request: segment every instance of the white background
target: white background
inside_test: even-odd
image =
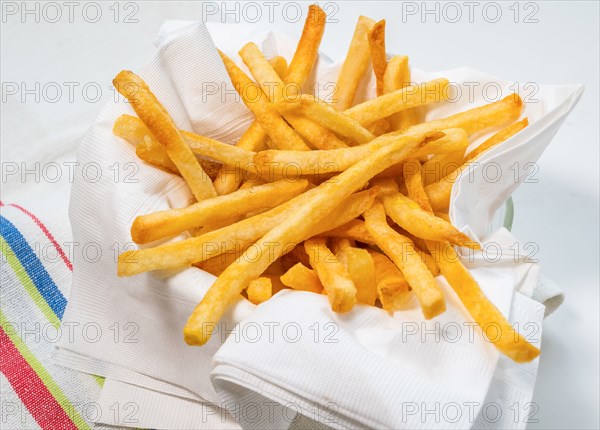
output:
[[[412,64],[424,70],[440,70],[466,65],[513,81],[552,84],[582,83],[587,87],[581,100],[539,162],[538,183],[523,184],[514,195],[515,217],[513,231],[522,243],[536,242],[543,273],[566,291],[566,301],[560,309],[545,321],[540,368],[534,401],[540,407],[530,428],[599,428],[599,197],[599,2],[533,2],[516,4],[512,2],[497,2],[502,14],[495,24],[498,8],[488,2],[459,3],[385,2],[340,2],[327,8],[339,22],[328,24],[321,50],[334,60],[344,57],[358,14],[387,20],[387,51],[409,55]],[[21,2],[3,2],[1,57],[2,102],[1,149],[3,168],[9,163],[72,160],[79,139],[92,122],[105,101],[114,96],[109,83],[121,68],[138,69],[154,51],[153,41],[163,20],[171,19],[242,22],[254,19],[256,10],[228,4],[231,13],[225,16],[222,1],[205,5],[189,2],[141,2],[109,8],[113,2],[101,4],[102,16],[94,24],[96,9],[90,6],[83,15],[84,3],[76,3],[71,23],[67,7],[60,1],[61,18],[53,24],[57,11],[38,4],[39,12],[23,15]],[[68,180],[55,184],[29,179],[25,185],[18,175],[2,176],[2,199],[6,202],[27,203],[36,213],[66,214]],[[295,21],[296,6],[275,2],[269,18],[269,7],[261,6],[262,19],[256,25],[269,26],[299,36],[303,20]],[[33,89],[37,83],[49,92],[36,101],[32,95],[12,94],[13,83]],[[56,103],[49,102],[55,97],[54,83],[64,90]],[[79,83],[69,101],[67,82]],[[129,12],[137,23],[124,23]],[[8,14],[13,4],[18,10],[16,15]],[[82,87],[90,82],[85,98]],[[96,87],[103,93],[96,101]],[[35,11],[35,2],[26,7]],[[115,23],[115,8],[120,12]],[[203,13],[217,9],[214,15]]]

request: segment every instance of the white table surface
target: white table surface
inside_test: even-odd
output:
[[[543,351],[534,400],[539,409],[529,428],[599,428],[599,172],[599,2],[543,2],[518,3],[519,16],[516,24],[514,2],[498,2],[503,16],[494,24],[495,6],[482,1],[473,6],[457,1],[462,14],[458,22],[452,24],[456,10],[442,3],[426,3],[429,10],[439,9],[439,18],[433,13],[424,15],[422,2],[375,2],[341,2],[327,6],[340,22],[328,24],[321,50],[332,58],[340,58],[345,54],[358,14],[387,20],[387,51],[409,55],[413,64],[424,70],[440,70],[465,65],[520,82],[536,82],[550,84],[581,83],[587,86],[583,97],[539,162],[538,182],[522,185],[514,195],[515,217],[513,231],[522,243],[533,242],[539,245],[538,257],[544,274],[564,289],[567,297],[563,306],[544,323]],[[138,2],[131,6],[121,3],[117,23],[111,2],[102,3],[102,17],[94,24],[95,9],[88,7],[86,16],[81,15],[85,2],[76,4],[71,23],[67,7],[61,6],[62,18],[54,24],[55,10],[40,8],[39,23],[35,15],[7,14],[6,1],[2,6],[1,74],[3,87],[1,138],[2,163],[28,163],[71,159],[81,136],[93,121],[104,102],[114,95],[109,86],[112,78],[122,68],[137,69],[154,51],[153,41],[162,22],[168,19],[202,19],[202,13],[217,6],[218,13],[204,18],[208,21],[247,22],[254,17],[254,11],[239,6],[239,18],[234,13],[224,16],[221,1],[205,5],[189,2]],[[2,199],[16,202],[28,200],[33,210],[66,212],[68,194],[55,192],[60,186],[39,181],[23,181],[11,175],[2,181]],[[303,21],[293,23],[295,7],[277,3],[273,8],[272,24],[266,6],[261,6],[262,18],[256,25],[265,25],[298,35]],[[37,82],[50,91],[54,81],[63,89],[62,97],[54,104],[48,101],[56,96],[49,92],[37,101],[30,94],[22,104],[21,94],[9,95],[7,91],[14,82],[32,89]],[[69,101],[67,82],[79,83]],[[125,14],[133,12],[137,23],[125,23]],[[533,12],[537,23],[524,23],[526,15]],[[95,101],[94,86],[102,89],[102,97]],[[80,89],[89,82],[87,100]],[[469,7],[473,7],[472,22],[469,17]],[[235,3],[226,7],[235,11]]]

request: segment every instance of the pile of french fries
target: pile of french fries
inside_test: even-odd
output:
[[[301,92],[316,62],[326,20],[325,11],[311,4],[297,49],[289,64],[283,57],[265,58],[256,44],[248,43],[238,52],[252,78],[222,52],[221,57],[232,82],[255,119],[235,146],[177,128],[175,123],[141,78],[130,71],[121,71],[113,81],[119,92],[128,99],[138,117],[123,115],[116,120],[113,133],[134,145],[139,159],[184,178],[197,202],[186,207],[137,216],[131,228],[132,239],[140,245],[185,234],[187,238],[120,254],[117,274],[128,277],[147,271],[194,266],[218,276],[183,328],[185,341],[191,345],[205,345],[229,303],[242,295],[257,305],[285,288],[326,295],[334,312],[348,312],[358,303],[380,307],[389,312],[400,311],[415,297],[428,320],[446,311],[444,294],[434,278],[443,274],[478,326],[493,324],[499,329],[498,349],[516,362],[527,362],[539,355],[539,349],[527,342],[484,295],[480,287],[460,261],[455,246],[479,249],[479,245],[452,225],[447,213],[452,185],[461,172],[482,153],[527,127],[527,119],[517,121],[524,106],[518,94],[435,121],[422,122],[422,107],[447,100],[449,81],[442,78],[419,84],[412,83],[407,56],[387,58],[385,48],[385,22],[360,17],[330,101],[325,101]],[[375,76],[377,97],[359,104],[353,104],[360,81],[372,70]],[[495,134],[475,149],[465,153],[472,136],[494,130]]]

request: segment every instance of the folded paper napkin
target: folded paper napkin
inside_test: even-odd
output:
[[[75,264],[72,291],[63,321],[74,326],[71,337],[63,337],[55,359],[63,365],[108,377],[99,403],[109,408],[111,402],[135,399],[140,413],[135,424],[122,420],[117,424],[161,428],[233,428],[236,420],[244,428],[283,428],[306,425],[307,421],[333,427],[450,428],[497,426],[517,429],[526,425],[507,409],[516,401],[526,403],[531,399],[538,361],[518,366],[503,357],[473,327],[466,312],[443,278],[438,278],[447,298],[448,311],[433,321],[425,321],[416,304],[392,317],[378,308],[359,306],[343,316],[331,312],[325,296],[284,290],[258,308],[242,299],[229,307],[216,335],[204,347],[189,347],[183,342],[182,329],[192,310],[216,278],[197,269],[143,274],[128,278],[116,277],[116,254],[132,247],[129,229],[136,215],[188,205],[191,193],[180,178],[139,162],[132,146],[111,134],[114,121],[122,113],[134,113],[124,100],[108,103],[82,142],[78,152],[79,170],[93,164],[106,174],[85,181],[86,175],[76,174],[72,189],[70,212],[74,241],[101,251]],[[514,238],[504,229],[486,238],[486,229],[494,213],[523,178],[505,178],[513,162],[535,162],[581,94],[580,86],[539,87],[536,102],[526,103],[525,113],[532,125],[485,155],[481,161],[496,162],[506,173],[496,182],[463,177],[454,188],[451,215],[456,225],[504,253],[496,264],[480,255],[463,257],[487,295],[532,342],[539,342],[545,307],[536,300],[539,267],[520,258],[515,262]],[[234,144],[253,118],[237,99],[212,40],[233,59],[244,42],[255,41],[268,56],[282,55],[290,59],[297,41],[282,34],[257,32],[253,27],[183,23],[169,23],[161,34],[158,52],[139,72],[181,128]],[[457,91],[466,90],[466,83],[495,83],[503,96],[512,92],[510,83],[470,69],[463,68],[433,73],[412,70],[415,82],[442,76],[455,83]],[[428,120],[489,102],[477,91],[469,97],[463,96],[428,109]],[[334,82],[339,66],[321,56],[311,79],[324,97],[328,82]],[[554,306],[561,302],[561,293],[547,284],[542,297]],[[358,99],[373,95],[374,82],[368,78],[359,88]],[[125,174],[133,163],[139,167],[132,176],[114,176],[115,164]]]

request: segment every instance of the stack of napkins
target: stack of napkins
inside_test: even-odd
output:
[[[111,134],[116,117],[134,112],[124,100],[107,104],[79,147],[78,166],[97,163],[104,173],[139,165],[133,176],[102,175],[98,182],[85,181],[78,173],[72,188],[70,213],[74,241],[102,250],[102,254],[75,264],[72,291],[62,323],[73,325],[72,336],[63,337],[56,358],[60,364],[107,378],[98,402],[103,411],[110,411],[114,404],[136,406],[119,414],[102,414],[101,423],[150,428],[282,428],[307,426],[393,428],[525,427],[526,410],[517,421],[509,408],[516,402],[523,406],[532,398],[538,360],[520,366],[503,357],[481,336],[458,299],[442,277],[438,278],[447,299],[447,312],[432,321],[425,321],[416,303],[392,316],[380,309],[359,305],[347,314],[333,314],[325,296],[286,290],[257,307],[242,299],[230,306],[216,333],[205,347],[189,347],[183,342],[182,329],[188,317],[215,278],[195,268],[118,278],[116,274],[116,255],[133,247],[129,230],[136,215],[188,205],[191,195],[181,178],[139,162],[131,145]],[[139,72],[181,128],[234,144],[253,118],[236,96],[214,44],[235,59],[237,50],[250,40],[258,44],[268,57],[275,55],[292,56],[297,40],[276,33],[259,33],[251,27],[178,22],[165,25],[155,56]],[[546,302],[553,308],[561,303],[562,293],[547,282],[539,294],[539,267],[515,253],[515,240],[505,228],[487,236],[486,229],[496,211],[520,182],[511,176],[495,182],[461,177],[453,191],[452,219],[457,226],[505,253],[493,265],[485,254],[464,257],[488,297],[530,341],[539,344]],[[535,162],[583,91],[578,86],[541,86],[536,103],[526,105],[524,114],[532,125],[483,156],[480,162],[494,161],[507,172],[514,162]],[[432,73],[412,70],[415,82],[443,76],[460,86],[463,82],[497,82],[505,95],[511,93],[511,83],[465,68]],[[478,96],[431,107],[427,119],[444,116],[487,102]],[[311,79],[322,84],[335,81],[339,67],[321,56]],[[373,96],[374,82],[366,79],[358,97]]]

